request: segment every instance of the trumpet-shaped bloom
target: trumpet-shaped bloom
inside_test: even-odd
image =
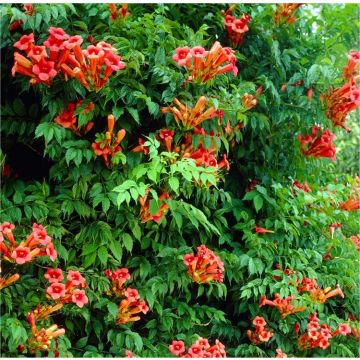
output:
[[[75,289],[72,294],[72,302],[76,304],[77,306],[81,308],[88,303],[88,299],[86,295],[84,290],[76,289]]]
[[[16,264],[20,264],[19,265],[23,264],[27,262],[31,262],[32,260],[31,252],[29,248],[27,247],[23,247],[19,246],[12,252],[11,257],[15,260]]]
[[[198,248],[197,257],[192,254],[186,254],[183,261],[188,269],[188,274],[195,282],[200,283],[206,283],[212,281],[216,281],[221,283],[223,280],[223,274],[224,266],[220,258],[216,255],[204,245],[200,245]]]
[[[57,300],[65,296],[66,292],[66,288],[64,284],[57,282],[53,282],[47,289],[47,293],[53,300]]]
[[[56,269],[48,268],[47,271],[44,276],[50,283],[57,283],[61,282],[64,278],[63,274],[61,269]]]
[[[307,135],[305,136],[299,135],[298,138],[300,141],[301,150],[302,154],[306,156],[319,157],[326,157],[331,158],[334,162],[336,159],[336,149],[333,142],[336,136],[328,129],[322,131],[318,125],[314,125],[312,131],[312,135]]]

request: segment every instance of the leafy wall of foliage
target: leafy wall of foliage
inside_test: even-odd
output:
[[[345,154],[351,153],[352,163],[342,167],[341,151],[336,165],[328,159],[304,158],[299,149],[298,134],[310,132],[314,122],[331,128],[319,95],[342,83],[342,68],[347,64],[347,55],[358,43],[359,9],[358,5],[305,5],[296,11],[296,24],[275,26],[273,19],[274,5],[237,5],[236,14],[248,13],[252,17],[244,44],[236,50],[238,76],[220,75],[210,84],[182,84],[186,76],[171,58],[176,47],[200,45],[209,49],[216,39],[229,46],[220,11],[228,9],[226,5],[130,5],[128,18],[110,21],[108,4],[36,4],[33,16],[25,16],[20,6],[1,4],[2,142],[2,164],[9,163],[14,174],[2,178],[1,220],[16,224],[19,237],[25,234],[34,222],[45,225],[59,254],[57,266],[66,269],[77,269],[87,278],[89,305],[80,309],[66,306],[52,319],[66,329],[66,334],[58,339],[60,356],[123,356],[126,348],[140,356],[169,357],[168,345],[176,338],[190,344],[199,336],[221,340],[230,356],[274,356],[277,347],[291,356],[359,356],[356,337],[333,339],[329,348],[301,351],[297,345],[293,325],[299,323],[303,334],[309,313],[317,311],[321,320],[334,326],[347,320],[350,313],[359,316],[358,252],[348,237],[358,234],[358,211],[349,212],[339,209],[339,203],[347,199],[356,183],[351,176],[357,172],[356,135],[337,129]],[[99,92],[89,92],[77,82],[56,78],[51,87],[29,85],[28,78],[20,75],[12,77],[13,45],[23,34],[33,32],[40,43],[47,38],[49,26],[61,27],[69,34],[111,43],[128,65]],[[214,180],[184,160],[172,161],[172,155],[161,150],[155,136],[159,129],[174,126],[172,118],[161,113],[160,108],[169,104],[176,97],[192,103],[202,95],[210,99],[234,126],[241,122],[244,126],[231,145],[224,137],[217,140],[220,153],[227,153],[231,167],[212,187],[197,186],[191,180],[197,170],[205,182]],[[1,292],[2,354],[8,356],[19,356],[18,345],[26,343],[29,331],[25,315],[45,299],[44,271],[50,264],[46,259],[16,268],[22,278]],[[124,325],[116,325],[117,303],[105,295],[110,284],[103,270],[127,267],[132,275],[129,286],[137,288],[151,309],[140,321]],[[185,254],[192,252],[202,243],[219,255],[225,266],[225,283],[196,284],[189,278],[182,260]],[[105,131],[107,114],[115,115],[116,127],[125,129],[127,134],[122,144],[124,157],[108,169],[90,148],[96,133]],[[69,103],[81,99],[95,103],[94,129],[81,137],[55,123],[54,119]],[[170,192],[169,211],[160,223],[140,221],[138,199],[142,184]],[[281,281],[272,278],[283,274],[274,268],[276,264],[296,271],[297,277],[315,278],[321,288],[341,286],[346,298],[335,297],[320,305],[313,302],[290,282],[296,275],[283,276]],[[307,310],[282,319],[276,309],[258,306],[261,295],[271,298],[275,292],[284,297],[293,294]],[[264,316],[275,335],[267,344],[255,345],[250,343],[246,333],[256,315]],[[261,86],[263,90],[255,107],[247,112],[240,106],[243,93],[253,94]],[[141,135],[149,138],[150,156],[131,152]],[[313,192],[293,191],[293,179],[308,183]],[[343,227],[331,237],[327,227],[340,221]],[[254,233],[255,225],[276,231],[272,234]],[[24,24],[11,33],[9,25],[20,18]],[[210,121],[204,127],[216,130],[216,121]],[[258,179],[258,185],[246,192],[253,179]],[[331,260],[322,259],[331,245]],[[313,87],[313,97],[309,100],[306,92]],[[15,269],[4,264],[3,269],[9,273]],[[359,324],[354,320],[351,325],[359,330]],[[301,86],[290,86],[301,80]],[[279,90],[286,83],[286,91]]]

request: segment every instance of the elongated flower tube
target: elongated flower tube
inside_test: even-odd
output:
[[[317,157],[327,157],[332,159],[330,160],[336,161],[336,149],[332,141],[337,137],[328,129],[322,131],[320,127],[315,124],[312,129],[312,134],[304,136],[300,135],[298,137],[302,154],[306,156]]]
[[[184,66],[188,70],[190,74],[188,78],[189,81],[197,81],[201,83],[204,83],[212,79],[217,75],[222,73],[231,72],[236,76],[238,71],[236,64],[236,58],[232,49],[228,48],[222,47],[219,42],[215,42],[209,51],[207,51],[200,46],[196,46],[191,49],[186,46],[182,48],[177,48],[173,56],[173,60],[180,66]]]
[[[20,265],[33,261],[34,258],[42,256],[49,256],[52,261],[56,260],[57,255],[56,251],[52,243],[52,239],[47,233],[44,227],[35,223],[33,224],[32,233],[23,241],[18,244],[16,242],[12,231],[15,227],[15,225],[5,222],[0,225],[0,248],[1,258],[7,261]],[[9,244],[4,241],[8,240]]]
[[[204,245],[202,245],[197,248],[198,251],[196,256],[193,254],[186,254],[183,261],[188,269],[188,274],[195,282],[200,283],[207,283],[211,281],[223,282],[223,275],[224,267],[223,263],[220,258],[216,255]]]
[[[281,299],[279,294],[275,294],[274,300],[268,300],[265,295],[261,297],[260,302],[260,307],[267,305],[270,306],[276,307],[279,311],[283,319],[289,315],[299,312],[303,311],[306,309],[304,306],[296,307],[292,304],[290,303],[293,301],[293,297],[291,296],[284,299]]]
[[[359,75],[357,78],[351,79],[344,85],[342,87],[333,90],[326,94],[322,95],[321,99],[324,101],[327,108],[326,116],[330,119],[335,127],[338,126],[343,127],[346,131],[350,132],[351,130],[346,124],[346,118],[349,113],[359,108],[360,106],[360,87],[357,86],[357,80],[359,80]]]
[[[46,294],[48,298],[54,300],[59,304],[74,303],[81,308],[89,302],[84,290],[87,287],[85,279],[78,271],[74,271],[70,270],[67,275],[67,280],[65,284],[61,282],[63,280],[63,276],[61,271],[59,272],[60,269],[48,269],[47,274],[46,272],[45,277],[51,283],[46,290]]]
[[[238,19],[234,16],[230,15],[230,13],[225,13],[224,19],[224,23],[226,30],[227,34],[231,44],[235,47],[243,44],[245,40],[245,34],[249,31],[248,24],[251,20],[251,18],[248,14],[244,14]]]
[[[121,296],[124,292],[123,284],[128,280],[130,279],[130,274],[128,269],[126,268],[120,268],[115,271],[113,271],[113,272],[108,269],[105,270],[105,275],[108,277],[112,284],[111,291],[110,289],[109,294],[113,293],[118,296]]]
[[[207,338],[200,338],[194,343],[186,350],[185,345],[183,341],[179,341],[173,340],[169,348],[170,352],[174,355],[184,358],[221,358],[226,357],[225,347],[217,338],[212,346],[211,346]]]
[[[348,80],[350,80],[358,75],[358,69],[360,69],[360,52],[355,51],[351,51],[348,55],[348,62],[347,66],[344,67],[344,72],[343,77]]]
[[[113,132],[115,119],[113,115],[109,114],[107,122],[108,122],[108,131],[104,134],[97,134],[97,140],[92,144],[92,148],[94,152],[97,156],[102,156],[106,166],[110,166],[110,165],[113,160],[112,158],[119,152],[123,151],[122,150],[120,143],[124,138],[127,132],[123,129],[119,130],[116,134]]]
[[[340,324],[337,330],[332,332],[330,326],[327,324],[320,324],[316,314],[310,314],[308,321],[307,330],[304,334],[300,335],[298,339],[298,344],[301,350],[317,348],[325,349],[330,346],[329,339],[339,335],[346,336],[351,333],[350,325],[346,324]]]
[[[145,301],[140,299],[137,290],[128,288],[124,292],[125,298],[120,303],[118,307],[118,312],[116,322],[118,324],[125,324],[129,322],[132,322],[140,320],[140,316],[138,314],[142,313],[145,314],[147,313],[149,309]]]
[[[353,193],[353,194],[349,196],[349,197],[346,201],[339,203],[340,209],[347,211],[354,211],[360,209],[360,195],[357,193]]]
[[[343,298],[344,298],[344,294],[341,289],[339,285],[337,285],[336,289],[331,290],[331,288],[322,289],[318,287],[316,280],[312,279],[304,278],[300,286],[298,286],[298,291],[301,292],[309,292],[311,300],[319,304],[325,303],[328,299],[335,296],[339,296]]]
[[[262,342],[268,342],[270,339],[274,334],[269,330],[265,328],[266,324],[267,324],[264,318],[259,316],[256,316],[253,320],[253,324],[255,327],[255,331],[247,330],[247,335],[250,341],[254,344],[258,345]]]
[[[1,290],[6,287],[17,281],[20,277],[21,276],[17,273],[12,275],[7,278],[4,278],[0,277],[0,290]]]
[[[179,126],[187,130],[192,129],[199,125],[206,120],[219,116],[214,106],[212,106],[205,110],[207,100],[205,96],[201,96],[198,100],[193,108],[187,107],[189,106],[182,104],[176,97],[173,101],[175,106],[164,107],[160,108],[162,113],[172,113],[177,124]]]
[[[297,4],[293,3],[293,4],[289,3],[285,4],[286,3],[278,5],[277,4],[277,8],[273,15],[275,24],[278,26],[282,23],[284,23],[287,25],[289,25],[297,21],[297,20],[293,15],[296,10],[301,6],[301,4]]]
[[[39,351],[43,351],[47,352],[49,349],[52,340],[57,338],[65,333],[65,329],[61,328],[58,328],[58,325],[54,324],[49,327],[50,328],[45,329],[43,328],[39,329],[36,327],[34,313],[28,313],[28,320],[31,326],[32,336],[28,338],[29,349],[31,353],[35,354]]]

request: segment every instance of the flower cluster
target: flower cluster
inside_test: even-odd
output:
[[[17,273],[16,273],[6,278],[0,277],[0,290],[1,290],[6,287],[17,281],[20,277],[21,276]]]
[[[110,19],[114,21],[118,19],[118,18],[122,18],[124,19],[132,14],[128,11],[128,5],[124,3],[120,8],[121,9],[117,10],[117,4],[115,3],[109,3],[110,17]]]
[[[331,120],[333,125],[343,127],[346,131],[350,132],[350,130],[345,123],[347,114],[352,111],[360,107],[360,87],[357,86],[355,80],[351,79],[346,84],[341,87],[337,89],[333,90],[328,94],[323,95],[322,98],[325,101],[327,109],[326,116]]]
[[[308,193],[312,191],[307,182],[305,180],[304,184],[301,184],[296,178],[293,182],[293,187],[299,189],[303,190],[303,191]]]
[[[25,52],[26,53],[26,57],[17,52],[14,53],[14,64],[12,68],[12,74],[14,77],[16,73],[31,77],[30,82],[32,85],[40,83],[50,86],[52,79],[57,75],[58,71],[55,67],[55,62],[49,59],[45,46],[34,45],[34,35],[32,32],[31,34],[22,36],[14,45],[14,47]]]
[[[300,293],[303,292],[309,292],[311,300],[317,303],[321,304],[326,302],[326,300],[330,298],[338,295],[344,298],[344,295],[342,291],[339,286],[340,285],[337,285],[336,289],[331,290],[331,288],[322,289],[318,287],[317,281],[314,279],[307,278],[303,278],[303,279],[299,286],[298,285],[298,290]]]
[[[159,195],[158,197],[158,201],[159,205],[158,210],[156,213],[152,214],[150,210],[150,200],[148,196],[150,189],[148,188],[145,193],[144,197],[139,197],[138,201],[141,207],[140,213],[140,217],[143,223],[144,223],[150,220],[157,222],[157,223],[160,222],[163,217],[168,210],[170,206],[163,201],[171,198],[169,195],[166,191]]]
[[[253,320],[253,324],[255,327],[255,331],[250,330],[247,330],[247,335],[250,341],[255,344],[257,345],[261,343],[262,342],[268,342],[270,339],[274,334],[269,330],[265,328],[266,324],[267,324],[264,318],[259,316],[256,316]]]
[[[52,299],[59,303],[63,304],[72,302],[81,308],[88,303],[88,299],[86,295],[84,290],[87,286],[86,281],[78,271],[69,271],[67,275],[67,280],[65,284],[62,283],[64,277],[61,269],[53,269],[49,268],[45,274],[45,277],[51,285],[46,289],[47,297]]]
[[[360,234],[352,236],[351,235],[350,239],[356,246],[357,247],[357,251],[359,251],[360,253]]]
[[[300,349],[304,350],[307,349],[312,349],[317,347],[325,349],[330,345],[329,340],[331,338],[338,335],[342,335],[345,336],[351,333],[351,327],[347,324],[340,324],[337,330],[333,332],[328,324],[324,324],[320,325],[319,320],[316,314],[310,314],[307,327],[307,332],[303,334],[298,338],[298,342]]]
[[[144,313],[145,314],[148,312],[149,308],[144,300],[140,300],[140,297],[137,290],[130,288],[126,288],[122,294],[126,297],[120,303],[118,307],[118,312],[116,322],[118,324],[125,324],[129,322],[132,322],[140,320],[140,316],[134,314]]]
[[[113,295],[124,298],[121,301],[118,306],[118,311],[116,321],[117,324],[123,324],[140,320],[140,316],[135,315],[141,313],[146,314],[149,309],[145,301],[141,300],[137,290],[129,287],[125,288],[123,287],[124,283],[130,279],[130,275],[127,268],[119,268],[118,270],[112,271],[108,269],[105,270],[105,274],[111,282],[111,288],[108,292],[108,295],[115,294]]]
[[[16,225],[5,222],[0,225],[0,253],[5,260],[16,263],[18,266],[32,261],[35,257],[48,256],[53,262],[57,257],[57,253],[52,242],[52,238],[47,233],[45,228],[41,225],[34,223],[32,229],[31,233],[26,240],[17,245],[12,231],[13,231]],[[5,237],[9,241],[10,245],[5,243]]]
[[[260,300],[260,307],[262,307],[266,305],[272,306],[277,308],[281,315],[282,319],[283,319],[287,316],[295,313],[303,311],[306,309],[305,306],[301,306],[297,307],[290,303],[294,300],[293,299],[292,295],[284,299],[281,299],[279,294],[275,293],[274,300],[270,300],[266,298],[266,295],[262,296]]]
[[[36,325],[36,318],[34,312],[29,312],[27,318],[31,328],[32,336],[28,339],[29,349],[31,353],[36,354],[37,351],[44,351],[48,352],[50,349],[51,341],[57,338],[65,333],[65,329],[61,328],[58,328],[58,325],[54,324],[49,327],[50,328],[44,329],[45,328],[38,329]]]
[[[96,139],[94,143],[92,143],[92,148],[94,152],[97,156],[102,156],[107,167],[113,160],[112,158],[118,153],[122,151],[120,143],[124,138],[127,132],[123,129],[119,130],[115,136],[114,129],[115,119],[113,115],[108,115],[107,121],[108,127],[108,131],[104,134],[96,134]]]
[[[230,165],[225,154],[223,154],[223,157],[219,162],[215,156],[216,148],[207,149],[201,144],[199,144],[198,149],[190,153],[184,153],[182,157],[185,158],[190,158],[196,161],[195,162],[196,166],[207,167],[214,167],[217,171],[225,168],[228,170],[230,169]]]
[[[319,157],[325,157],[330,158],[334,161],[336,161],[336,149],[333,143],[335,136],[329,129],[322,131],[320,127],[315,124],[312,129],[312,135],[307,134],[306,136],[298,135],[298,138],[301,144],[300,145],[302,154],[306,156]]]
[[[339,205],[342,210],[348,211],[352,211],[360,209],[360,194],[356,192],[353,193],[353,194],[349,196],[349,198],[345,201],[340,203]]]
[[[186,350],[185,345],[183,341],[179,341],[173,340],[171,345],[169,345],[169,349],[171,353],[182,358],[225,358],[226,355],[225,347],[217,338],[214,345],[210,345],[208,339],[204,338],[200,338]]]
[[[79,100],[75,103],[69,103],[64,111],[57,116],[54,120],[56,123],[70,130],[79,135],[80,134],[79,127],[77,124],[78,119],[75,113],[78,107],[82,105],[83,101]],[[95,106],[91,101],[81,112],[82,114],[86,114],[94,110]],[[84,133],[89,132],[93,128],[94,124],[93,122],[88,122],[84,129]]]
[[[277,8],[274,14],[274,21],[277,27],[278,26],[282,23],[286,23],[284,24],[289,25],[297,21],[297,20],[293,15],[296,10],[302,5],[298,3],[289,3],[285,4],[285,3],[277,6]]]
[[[196,150],[192,144],[192,137],[189,133],[185,137],[185,142],[181,145],[175,145],[172,149],[172,151],[178,153],[180,156],[180,158],[189,158],[194,160],[196,166],[205,167],[212,167],[216,169],[216,171],[226,168],[228,170],[230,169],[230,165],[225,154],[224,154],[222,159],[219,162],[216,156],[216,150],[217,152],[216,144],[214,139],[212,139],[212,147],[208,149],[204,147],[203,142],[201,139],[198,142],[198,146]],[[202,136],[204,132],[200,129],[194,129],[194,134],[199,134],[199,132]]]
[[[84,50],[80,49],[84,39],[78,35],[70,37],[62,28],[49,27],[49,33],[50,35],[43,45],[34,45],[34,34],[24,35],[13,46],[26,53],[26,57],[17,52],[13,53],[15,62],[11,72],[14,77],[17,72],[30,77],[30,84],[42,83],[49,87],[53,79],[60,71],[67,81],[70,77],[76,79],[88,90],[94,89],[98,92],[108,81],[109,76],[118,71],[125,68],[125,63],[121,61],[121,57],[116,55],[116,49],[106,42],[99,42],[96,46],[90,45]]]
[[[251,18],[248,14],[244,13],[241,17],[237,19],[236,17],[229,14],[224,16],[224,22],[228,37],[232,45],[236,47],[243,44],[245,39],[245,34],[249,31],[248,24],[251,20]]]
[[[279,348],[277,348],[276,351],[276,356],[274,357],[279,358],[286,358],[288,357],[286,353],[285,353]]]
[[[115,271],[113,271],[113,272],[108,269],[105,270],[105,274],[109,279],[111,282],[111,286],[112,286],[109,292],[109,294],[113,293],[117,296],[121,296],[123,294],[124,290],[123,285],[126,281],[130,279],[129,269],[125,268],[120,268]]]
[[[58,303],[54,305],[38,305],[33,312],[36,321],[37,320],[41,321],[43,320],[47,320],[52,313],[59,310],[63,307],[64,304],[60,303]]]
[[[204,245],[202,245],[197,248],[197,252],[196,256],[193,254],[185,254],[183,261],[188,269],[188,274],[195,282],[200,283],[207,283],[211,281],[223,282],[223,275],[224,267],[223,263],[220,258],[213,253],[214,252],[210,250]]]
[[[358,69],[360,68],[360,52],[355,51],[351,51],[348,55],[348,64],[344,67],[344,71],[343,75],[344,79],[349,80],[350,80],[355,77],[358,73]]]
[[[257,101],[254,96],[247,93],[245,93],[242,97],[242,103],[244,107],[248,110],[249,110],[254,107],[257,103]]]
[[[178,126],[182,127],[186,130],[192,129],[200,124],[206,120],[219,116],[219,112],[215,110],[214,105],[205,110],[207,100],[205,96],[201,96],[193,108],[189,108],[189,107],[183,104],[176,98],[173,100],[174,106],[164,107],[160,108],[162,113],[172,113]]]
[[[175,53],[173,59],[180,66],[185,66],[190,73],[188,80],[191,81],[196,80],[202,83],[204,83],[214,78],[216,75],[231,72],[237,77],[238,69],[235,64],[236,62],[236,58],[232,49],[226,47],[222,47],[219,42],[215,42],[209,51],[206,51],[203,47],[197,46],[191,49],[189,47],[177,48]]]

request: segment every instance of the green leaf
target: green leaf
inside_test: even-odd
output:
[[[160,208],[160,202],[154,199],[152,199],[151,201],[150,199],[149,210],[150,208],[150,213],[151,215],[155,215],[158,212]]]
[[[115,319],[116,319],[118,312],[118,305],[112,302],[108,302],[106,306],[107,306],[107,309],[109,313],[110,313],[114,320]]]
[[[121,262],[122,258],[122,248],[119,243],[114,240],[113,240],[109,243],[109,247],[114,257],[120,262]]]
[[[124,233],[122,236],[122,240],[126,249],[130,252],[132,251],[133,245],[133,240],[131,236],[127,233]]]
[[[139,124],[140,120],[138,111],[134,108],[130,107],[128,107],[127,110],[135,121]]]
[[[256,212],[260,212],[258,211],[262,208],[263,204],[263,198],[259,195],[257,195],[253,198],[253,202],[255,207]]]
[[[169,184],[172,190],[176,192],[178,191],[179,187],[179,182],[178,178],[174,177],[170,177],[169,180]]]
[[[107,249],[103,246],[102,246],[99,248],[97,253],[101,263],[104,265],[108,264],[107,263],[108,255]]]

